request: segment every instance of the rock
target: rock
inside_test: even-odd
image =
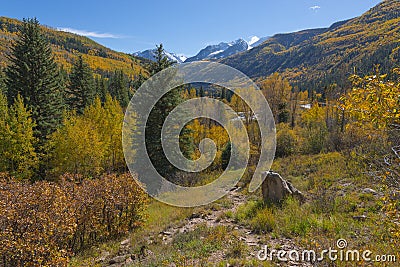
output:
[[[105,262],[105,261],[110,254],[110,253],[106,251],[105,253],[104,251],[100,257],[96,259],[96,263],[100,263]]]
[[[268,202],[279,203],[287,197],[292,196],[296,198],[301,202],[305,202],[305,198],[303,194],[288,181],[284,180],[278,173],[270,172],[265,172],[266,177],[262,184],[262,191],[264,202]]]
[[[369,194],[367,193],[371,194],[375,194],[374,195],[378,193],[374,190],[370,188],[365,188],[361,191],[364,193]]]
[[[125,262],[126,258],[126,256],[117,256],[113,258],[109,261],[109,264],[116,264],[120,263]]]
[[[130,244],[130,239],[125,239],[127,240],[123,240],[120,244],[122,246],[129,246]]]
[[[361,215],[357,216],[353,216],[353,219],[359,221],[365,221],[367,218],[368,217],[364,215]]]
[[[194,213],[188,218],[191,219],[201,218],[201,215],[203,214],[198,213]]]
[[[125,264],[128,265],[132,264],[133,262],[133,261],[132,257],[128,257],[125,261]]]
[[[161,234],[170,236],[171,234],[172,236],[172,232],[167,231],[163,231],[162,233],[161,231]]]

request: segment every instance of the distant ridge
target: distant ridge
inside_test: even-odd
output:
[[[323,88],[333,83],[339,86],[346,86],[350,74],[356,70],[358,74],[366,74],[370,72],[379,64],[382,72],[390,73],[391,69],[400,66],[400,0],[385,0],[362,15],[353,19],[334,23],[330,28],[306,30],[293,33],[275,35],[253,49],[219,60],[221,62],[236,68],[255,79],[264,77],[276,72],[281,72],[295,84],[303,89],[314,88]]]
[[[45,26],[41,26],[51,45],[57,63],[62,65],[67,71],[71,68],[71,64],[78,54],[82,54],[84,58],[95,72],[99,74],[105,74],[113,71],[117,69],[123,70],[128,75],[136,75],[140,73],[146,74],[147,72],[143,66],[142,62],[137,58],[124,53],[114,51],[86,37]],[[17,37],[18,27],[23,23],[19,20],[5,17],[0,17],[0,67],[3,68],[7,65],[7,59],[6,55],[9,51],[13,40]]]

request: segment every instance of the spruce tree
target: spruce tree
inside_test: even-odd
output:
[[[68,95],[67,102],[71,110],[76,110],[80,114],[82,114],[85,108],[92,103],[95,97],[95,88],[93,75],[92,71],[87,63],[83,59],[81,55],[80,55],[73,65],[72,71],[70,75],[70,80],[67,92]]]
[[[96,91],[97,96],[99,96],[102,103],[104,103],[106,99],[106,97],[109,93],[106,80],[102,77],[99,77],[95,79],[95,83]]]
[[[205,96],[205,92],[203,88],[203,86],[201,86],[199,92],[199,97],[204,97]]]
[[[170,164],[163,151],[161,140],[161,133],[164,122],[171,111],[183,101],[181,94],[182,88],[175,88],[163,96],[156,104],[150,114],[146,126],[146,145],[148,154],[157,171],[164,177],[172,181],[173,181],[178,170]],[[172,64],[165,55],[162,44],[157,46],[156,55],[156,61],[152,66],[150,73],[154,74],[168,67]],[[184,155],[189,158],[190,154],[193,150],[193,142],[191,142],[188,129],[184,128],[180,136],[180,147]]]
[[[42,32],[39,23],[37,19],[24,19],[16,40],[11,49],[11,55],[9,56],[10,64],[6,71],[6,77],[7,93],[10,105],[14,102],[19,93],[27,107],[32,113],[32,119],[36,122],[35,135],[39,141],[39,148],[43,145],[46,140],[48,135],[53,132],[60,124],[63,110],[62,87],[60,85],[58,68],[56,64],[49,44]]]
[[[109,90],[112,97],[116,98],[122,107],[127,107],[129,103],[130,99],[129,89],[127,80],[122,70],[118,70],[116,71],[115,71],[110,83]]]
[[[150,70],[151,75],[153,75],[164,69],[165,69],[174,64],[175,62],[170,61],[166,55],[162,44],[156,46],[155,57],[155,62],[152,63]]]
[[[6,95],[7,92],[5,80],[5,75],[2,68],[1,70],[0,68],[0,93],[1,93],[5,95]]]
[[[224,171],[227,167],[229,163],[231,156],[231,149],[232,147],[230,142],[228,142],[225,146],[222,152],[221,157],[221,166]]]

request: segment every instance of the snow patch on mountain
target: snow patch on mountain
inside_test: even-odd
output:
[[[148,49],[150,50],[146,50],[133,53],[134,56],[136,56],[148,59],[154,61],[155,61],[156,49]],[[177,54],[166,51],[164,51],[164,55],[171,61],[179,63],[183,63],[187,58],[187,57],[181,54]]]

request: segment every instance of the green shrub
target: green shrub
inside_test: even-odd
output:
[[[249,219],[253,218],[257,213],[262,208],[264,204],[262,200],[254,201],[255,200],[251,200],[244,204],[239,206],[236,212],[235,216],[235,220],[238,222],[242,222],[242,223]]]
[[[265,208],[257,213],[257,215],[250,221],[250,225],[253,230],[257,233],[262,233],[271,232],[275,229],[276,225],[276,221],[273,212],[270,208]]]
[[[279,126],[279,130],[277,131],[276,140],[276,153],[275,153],[277,157],[286,157],[292,155],[296,150],[297,143],[297,139],[294,131],[290,129],[288,125],[286,124],[280,124]]]

